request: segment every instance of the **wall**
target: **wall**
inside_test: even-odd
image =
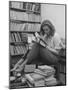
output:
[[[48,4],[41,4],[41,11],[42,21],[46,19],[50,20],[53,24],[54,25],[57,32],[58,34],[59,32],[60,37],[66,38],[65,37],[65,6],[64,5],[60,5]]]

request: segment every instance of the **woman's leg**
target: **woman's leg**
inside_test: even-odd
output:
[[[41,46],[40,47],[40,53],[42,60],[42,62],[46,64],[47,65],[54,65],[54,66],[56,70],[56,78],[59,79],[60,75],[59,77],[60,73],[60,65],[58,61],[59,61],[59,58],[53,54],[52,55],[52,51],[51,53],[48,49]]]
[[[42,59],[42,63],[43,61],[46,65],[46,63],[49,64],[47,63],[52,64],[56,64],[59,60],[57,55],[55,55],[46,48],[45,48],[41,46],[40,47],[40,55]]]
[[[32,63],[33,61],[33,60],[37,59],[37,58],[39,54],[39,44],[38,43],[34,43],[34,45],[33,45],[31,50],[29,52],[26,58],[28,59],[28,62],[26,63]]]

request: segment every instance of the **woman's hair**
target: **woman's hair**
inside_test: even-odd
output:
[[[43,25],[44,27],[45,25],[49,27],[50,29],[50,31],[47,35],[48,39],[49,37],[53,37],[55,32],[55,28],[52,23],[48,20],[44,20],[41,25],[40,30],[40,34],[44,35]]]

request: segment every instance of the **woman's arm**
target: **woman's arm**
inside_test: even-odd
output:
[[[47,45],[47,42],[45,40],[46,35],[42,36],[43,35],[39,35],[36,31],[35,36],[37,44],[38,43],[42,42],[43,44]]]
[[[48,50],[53,53],[57,55],[58,55],[59,52],[56,50],[48,46],[47,45]]]
[[[17,69],[19,67],[21,63],[23,63],[24,60],[22,59],[20,59],[15,65],[13,69],[10,70],[13,71]]]

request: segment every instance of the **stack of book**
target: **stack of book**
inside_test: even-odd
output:
[[[55,69],[54,68],[50,66],[45,65],[43,66],[38,66],[38,69],[42,71],[44,73],[40,73],[45,76],[45,82],[46,86],[52,86],[57,85],[57,81],[55,77],[54,78],[55,73]],[[37,74],[38,72],[37,70],[37,72],[35,71]]]
[[[30,84],[36,87],[41,86],[52,86],[57,85],[57,81],[55,77],[54,78],[55,70],[53,67],[45,65],[42,66],[38,66],[38,69],[35,69],[33,73],[27,74],[25,74],[26,79],[28,80]]]
[[[55,74],[55,69],[53,67],[46,65],[42,65],[44,66],[38,66],[38,69],[42,71],[45,75],[46,76],[50,76]]]
[[[55,77],[54,76],[54,75],[49,76],[51,77],[45,78],[45,82],[46,86],[52,86],[57,85],[57,81]]]
[[[44,76],[34,73],[29,73],[31,74],[25,74],[25,76],[27,80],[32,86],[32,87],[45,86]]]

